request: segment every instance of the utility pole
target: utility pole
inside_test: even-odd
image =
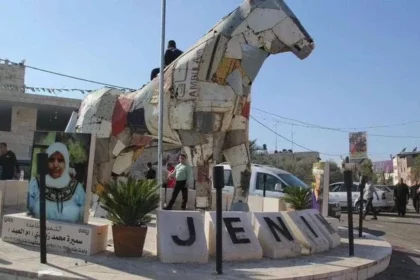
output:
[[[277,133],[277,122],[276,120],[274,124],[275,128],[275,150],[279,151],[278,150],[278,146],[277,143],[278,145],[277,138],[278,140],[277,136],[278,138]]]

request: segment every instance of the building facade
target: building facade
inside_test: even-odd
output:
[[[31,156],[34,131],[38,130],[51,131],[64,131],[72,112],[80,106],[81,100],[25,93],[25,66],[22,64],[13,64],[7,62],[0,62],[0,142],[7,143],[9,150],[13,151],[19,160],[29,160]]]
[[[394,161],[394,172],[398,175],[396,179],[397,182],[402,178],[406,184],[410,186],[411,185],[416,183],[415,180],[412,175],[412,168],[414,164],[416,157],[420,155],[420,151],[416,151],[414,150],[411,152],[402,152],[396,155],[393,161]]]

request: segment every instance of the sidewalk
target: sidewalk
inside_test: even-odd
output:
[[[5,274],[12,274],[15,280],[17,275],[23,279],[43,277],[41,279],[99,279],[103,280],[160,279],[165,280],[169,279],[176,280],[198,279],[202,280],[211,279],[323,279],[344,279],[337,276],[347,275],[347,279],[365,279],[369,276],[373,276],[387,267],[390,259],[391,247],[388,243],[378,238],[369,235],[365,238],[355,239],[355,249],[358,253],[357,257],[348,258],[348,241],[346,237],[346,231],[340,231],[342,245],[325,253],[291,259],[280,260],[264,259],[256,261],[242,262],[224,262],[224,275],[220,276],[215,275],[215,264],[213,259],[207,264],[164,264],[159,261],[156,255],[156,230],[155,225],[151,223],[147,236],[143,258],[117,258],[113,253],[112,240],[106,252],[90,257],[70,254],[60,255],[49,251],[47,257],[48,265],[40,265],[39,260],[39,253],[38,248],[11,244],[0,241],[0,276],[6,277]],[[317,278],[311,277],[315,274]]]

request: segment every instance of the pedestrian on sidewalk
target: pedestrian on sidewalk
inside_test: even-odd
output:
[[[171,210],[179,193],[182,192],[182,202],[181,206],[182,210],[186,209],[188,198],[188,192],[187,181],[192,182],[192,169],[190,165],[186,161],[186,155],[182,153],[179,157],[179,164],[175,166],[175,170],[168,176],[176,179],[175,187],[174,187],[171,199],[168,204],[163,210]]]
[[[419,186],[418,182],[415,182],[417,183],[410,187],[410,192],[413,203],[413,206],[417,214],[419,214],[419,193],[418,195]]]
[[[365,215],[364,213],[363,219],[365,219],[369,212],[371,212],[374,220],[377,220],[376,210],[374,209],[373,204],[373,198],[374,200],[373,194],[375,194],[378,201],[379,201],[379,196],[374,185],[373,184],[370,178],[369,178],[365,188],[363,192],[364,192],[364,199],[367,201]],[[363,211],[363,209],[360,210]]]
[[[401,178],[399,184],[398,183],[394,189],[394,198],[396,206],[398,212],[398,216],[400,216],[405,217],[406,211],[406,206],[408,202],[409,196],[409,189],[407,185],[404,182],[403,178]]]

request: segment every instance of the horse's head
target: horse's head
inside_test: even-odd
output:
[[[275,54],[289,51],[293,53],[300,59],[304,59],[310,55],[315,46],[312,38],[307,32],[293,12],[289,8],[283,0],[245,0],[244,6],[248,9],[249,12],[244,23],[240,25],[236,31],[250,31],[258,38],[258,42],[264,50],[271,54]]]

